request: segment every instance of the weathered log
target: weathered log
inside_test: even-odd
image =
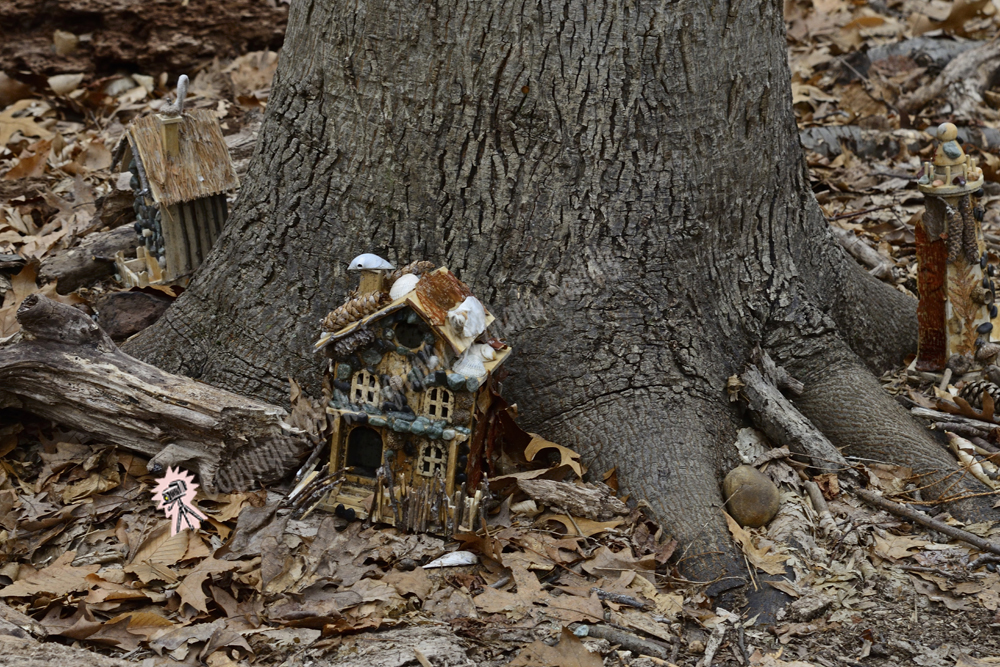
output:
[[[95,232],[85,237],[78,246],[52,256],[41,263],[38,276],[44,281],[58,280],[57,293],[66,294],[100,279],[114,274],[114,256],[120,250],[131,254],[139,244],[138,237],[130,224],[105,232]]]
[[[628,507],[612,493],[608,487],[589,484],[575,484],[542,479],[530,480],[521,479],[516,482],[519,488],[537,503],[560,509],[574,516],[583,517],[596,521],[608,521],[617,515],[627,515],[629,511]]]
[[[251,488],[277,481],[293,469],[310,447],[306,434],[282,421],[286,414],[282,408],[254,400],[181,376],[169,374],[122,353],[100,327],[78,309],[33,294],[25,299],[17,314],[23,333],[17,340],[0,349],[0,381],[6,403],[89,434],[95,438],[152,457],[148,466],[153,473],[175,464],[197,473],[207,491],[226,491]]]

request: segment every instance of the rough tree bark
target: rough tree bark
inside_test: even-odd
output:
[[[780,1],[647,3],[570,0],[562,2],[363,0],[303,0],[292,4],[286,41],[252,166],[229,227],[194,282],[161,321],[125,348],[150,362],[240,392],[280,401],[290,374],[316,388],[321,363],[309,350],[322,315],[340,302],[349,286],[344,264],[358,252],[375,251],[398,263],[424,258],[448,265],[492,308],[515,351],[506,393],[520,404],[526,426],[586,454],[599,471],[617,465],[627,491],[650,501],[685,547],[682,565],[691,577],[714,581],[712,593],[742,584],[744,574],[721,517],[720,478],[738,462],[732,443],[746,416],[725,396],[726,377],[742,371],[756,343],[807,385],[795,405],[845,453],[905,463],[923,472],[952,468],[949,458],[880,388],[871,371],[897,363],[915,347],[915,302],[865,274],[834,241],[810,192],[791,107]],[[954,511],[975,514],[981,507],[970,502]]]

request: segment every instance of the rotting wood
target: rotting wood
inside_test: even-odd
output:
[[[105,232],[96,232],[85,237],[77,247],[55,254],[43,260],[39,268],[39,278],[44,281],[58,280],[57,293],[66,294],[102,278],[113,275],[115,271],[115,254],[120,251],[128,254],[134,251],[140,244],[131,225],[127,225]]]
[[[568,515],[582,517],[596,521],[609,521],[615,516],[627,515],[630,511],[626,505],[613,494],[609,488],[588,484],[577,484],[540,479],[531,480],[518,479],[517,486],[537,503],[564,510]]]
[[[0,380],[6,405],[15,406],[89,434],[96,439],[152,457],[149,466],[154,472],[177,464],[199,475],[199,481],[208,492],[255,488],[276,481],[293,470],[311,447],[306,434],[284,423],[285,410],[180,376],[172,375],[122,353],[100,327],[78,309],[33,294],[25,299],[17,314],[23,332],[16,341],[0,349]]]
[[[778,389],[773,382],[766,379],[760,368],[751,363],[740,377],[745,386],[741,390],[741,394],[747,401],[754,424],[776,444],[787,446],[793,453],[808,456],[815,468],[826,472],[849,472],[852,468],[836,447],[806,419]],[[766,353],[761,353],[761,358],[770,361]]]

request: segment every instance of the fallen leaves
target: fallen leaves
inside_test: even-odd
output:
[[[787,556],[777,553],[771,553],[769,547],[760,548],[756,546],[750,533],[739,525],[734,519],[725,513],[726,520],[730,532],[751,565],[769,574],[775,575],[784,574]]]
[[[604,663],[600,655],[587,651],[583,644],[572,632],[564,628],[557,645],[551,646],[539,640],[525,647],[517,657],[507,665],[511,667],[602,667]]]
[[[89,587],[85,577],[100,570],[100,565],[92,565],[74,568],[71,564],[77,554],[72,551],[67,551],[49,566],[0,589],[0,597],[21,597],[45,594],[56,597],[62,597],[74,592],[86,591]]]

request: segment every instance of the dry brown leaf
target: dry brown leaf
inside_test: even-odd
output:
[[[67,551],[49,566],[5,587],[0,590],[0,597],[22,597],[39,595],[43,593],[58,597],[64,596],[72,592],[79,592],[89,590],[90,584],[85,577],[100,570],[100,565],[96,564],[73,568],[71,564],[76,555],[76,551]]]
[[[15,115],[24,112],[37,102],[37,100],[23,99],[6,108],[0,115],[0,147],[5,146],[15,132],[19,131],[26,137],[36,137],[42,139],[51,139],[54,134],[36,123],[33,117],[25,116],[15,117]]]
[[[27,147],[19,156],[19,162],[3,176],[3,180],[14,180],[24,178],[34,178],[41,177],[44,172],[52,142],[48,140],[40,140]]]
[[[606,522],[599,522],[577,517],[571,518],[566,515],[556,514],[549,512],[539,517],[536,521],[534,525],[538,526],[550,521],[554,521],[564,526],[565,530],[568,535],[581,535],[586,537],[590,537],[607,531],[616,528],[624,522],[624,519],[618,519]]]
[[[656,560],[651,554],[640,558],[635,558],[629,549],[616,553],[612,551],[605,545],[601,545],[593,554],[591,558],[582,564],[583,569],[592,576],[616,579],[624,572],[634,572],[649,580],[653,579],[656,567]]]
[[[510,593],[489,587],[481,594],[475,598],[475,605],[486,613],[507,613],[516,618],[522,617],[528,613],[535,601],[547,602],[548,594],[544,592],[535,575],[529,571],[517,565],[511,567],[512,576],[517,586],[517,593]]]
[[[993,657],[977,658],[962,655],[958,657],[955,667],[994,667],[1000,664],[1000,657]]]
[[[896,560],[906,558],[916,554],[910,550],[916,549],[923,550],[931,543],[925,540],[917,539],[904,536],[889,535],[885,538],[875,535],[875,553],[881,557],[892,560]]]
[[[589,623],[600,622],[604,621],[603,608],[601,602],[596,593],[592,593],[589,598],[571,595],[548,596],[545,600],[545,614],[564,623],[584,622]]]
[[[415,595],[421,600],[425,600],[436,587],[424,569],[419,567],[409,572],[394,570],[382,578],[383,582],[392,586],[402,596]]]
[[[580,460],[580,454],[571,449],[546,440],[536,434],[529,434],[532,438],[524,452],[525,459],[531,463],[539,451],[549,448],[555,448],[559,453],[561,458],[560,465],[565,465],[570,467],[581,479],[584,475],[586,469],[582,464]]]
[[[758,548],[754,543],[751,535],[726,513],[724,513],[731,534],[751,564],[758,569],[773,575],[784,574],[785,570],[785,562],[787,557],[779,554],[769,553],[769,548]]]
[[[207,613],[207,596],[203,589],[203,585],[206,579],[212,574],[231,571],[240,567],[239,561],[221,561],[210,557],[199,563],[185,578],[177,589],[182,603],[186,603],[203,613]]]
[[[175,564],[186,554],[190,531],[184,530],[171,537],[170,532],[170,522],[166,521],[156,528],[140,547],[130,563],[123,569],[127,572],[135,574],[146,584],[155,579],[161,579],[170,583],[177,581],[177,575],[169,567]]]
[[[943,21],[935,22],[928,17],[918,14],[914,15],[915,20],[912,30],[915,37],[933,30],[941,30],[947,33],[964,34],[964,25],[975,17],[986,8],[991,0],[955,0],[949,14]]]
[[[629,626],[640,631],[668,642],[672,643],[678,640],[678,636],[671,632],[669,624],[661,623],[653,620],[650,615],[636,609],[621,609],[615,616],[615,624]]]
[[[509,667],[603,667],[603,659],[599,653],[590,653],[579,639],[567,628],[563,628],[559,643],[555,646],[549,646],[545,642],[538,640],[524,648],[514,660],[508,663]]]

